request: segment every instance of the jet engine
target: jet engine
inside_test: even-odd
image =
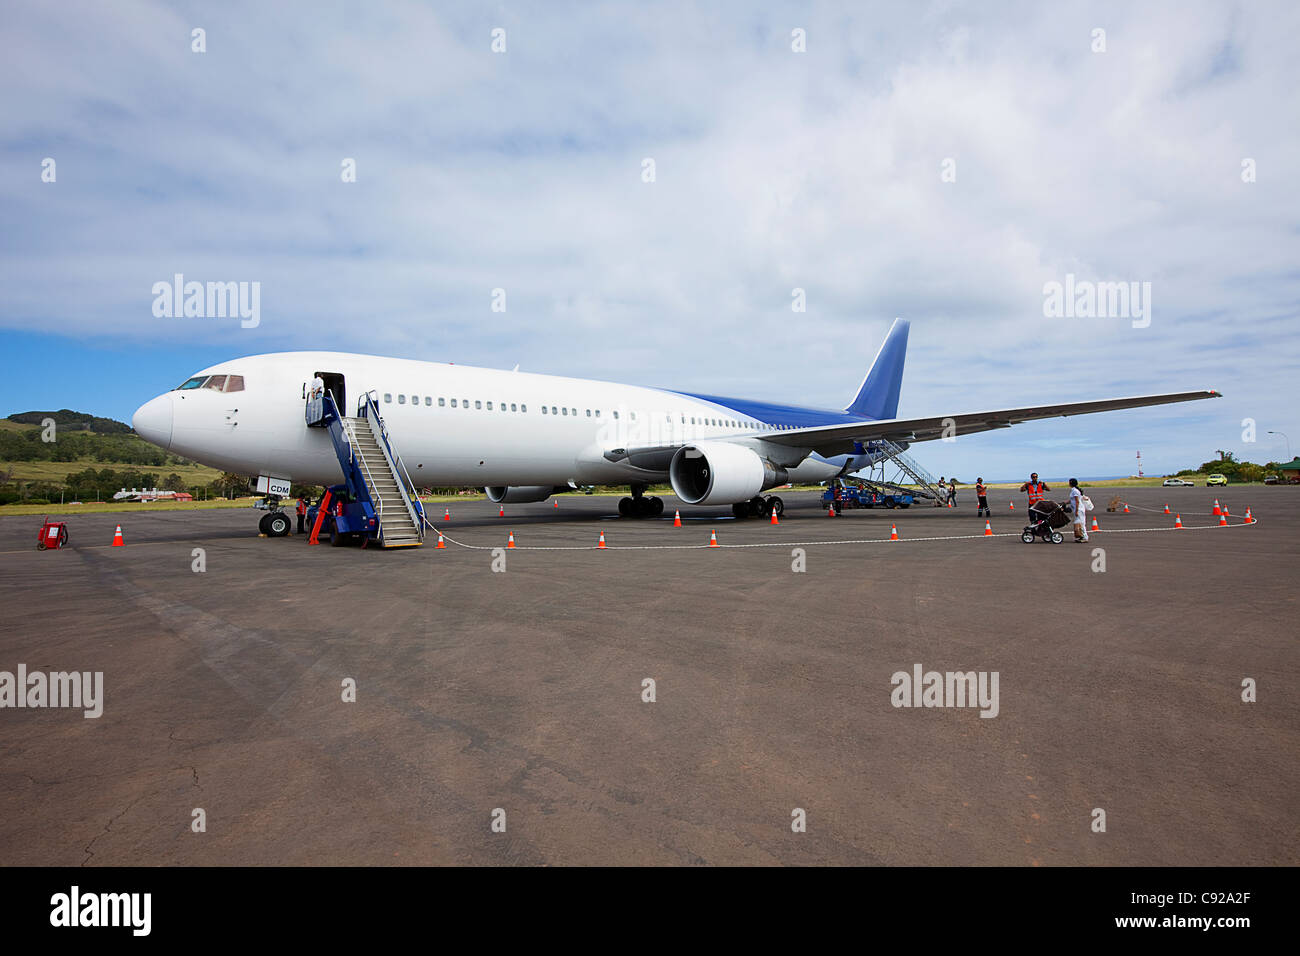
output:
[[[707,441],[683,446],[674,454],[669,467],[669,475],[674,492],[683,502],[693,505],[735,504],[752,498],[767,488],[786,483],[788,479],[786,470],[763,459],[748,447],[727,442]]]
[[[555,486],[551,485],[544,486],[494,486],[485,488],[486,496],[494,503],[518,503],[539,502],[547,499],[556,491]]]

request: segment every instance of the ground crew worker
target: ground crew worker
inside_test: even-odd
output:
[[[307,511],[307,504],[303,495],[301,493],[297,498],[296,510],[297,518],[297,531],[300,535],[305,532],[304,524]]]
[[[978,503],[977,516],[982,516],[991,517],[991,512],[987,499],[987,488],[983,482],[982,477],[978,477],[975,488]]]
[[[840,485],[836,484],[833,488],[833,495],[832,508],[837,515],[841,513],[842,509],[842,491]]]
[[[1028,504],[1031,508],[1037,503],[1042,501],[1046,492],[1051,490],[1046,484],[1040,481],[1037,473],[1031,473],[1030,480],[1020,486],[1020,491],[1028,494]]]
[[[951,478],[948,491],[948,503],[955,508],[957,500],[957,490],[955,478]]]

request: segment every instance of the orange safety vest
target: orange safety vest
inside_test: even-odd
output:
[[[985,497],[987,492],[987,488],[981,483],[976,485],[976,492],[978,497]]]
[[[1043,500],[1045,484],[1041,481],[1035,484],[1027,482],[1028,490],[1028,502],[1031,505]]]
[[[304,499],[298,499],[296,510],[297,514],[302,515],[306,515],[307,509]]]

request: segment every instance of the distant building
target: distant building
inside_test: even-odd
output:
[[[183,501],[194,501],[193,497],[190,493],[156,489],[132,489],[128,490],[123,488],[112,496],[114,501],[131,501],[150,502],[160,500]]]

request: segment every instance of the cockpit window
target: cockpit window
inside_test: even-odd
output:
[[[221,392],[231,393],[244,390],[244,377],[240,375],[214,375],[210,376],[198,376],[189,379],[175,390],[185,390],[201,388],[206,388]]]

